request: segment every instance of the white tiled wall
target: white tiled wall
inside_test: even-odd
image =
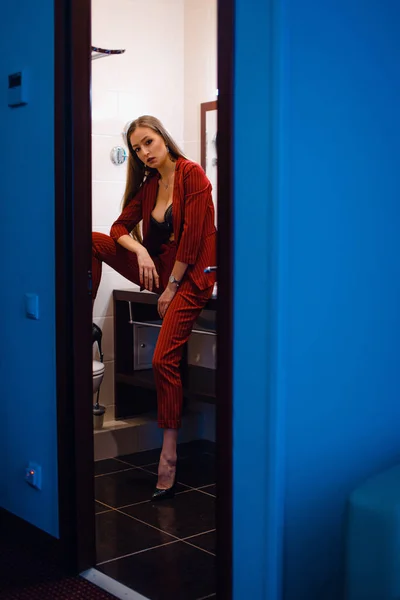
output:
[[[112,147],[123,143],[121,134],[127,122],[143,114],[154,115],[160,119],[190,158],[200,162],[200,103],[215,99],[216,79],[216,0],[154,0],[150,3],[140,0],[92,0],[92,45],[104,48],[125,48],[124,54],[92,61],[92,159],[93,185],[92,208],[93,230],[108,234],[111,225],[119,214],[125,183],[126,165],[114,166],[109,157]],[[112,295],[114,289],[136,288],[137,287],[104,264],[101,284],[94,306],[93,320],[103,329],[103,348],[106,371],[100,394],[100,403],[107,406],[106,421],[114,418],[113,372],[114,368]]]
[[[217,78],[217,5],[216,0],[184,0],[184,40],[185,50],[184,73],[184,138],[185,142],[184,149],[188,157],[200,163],[200,104],[216,100]]]

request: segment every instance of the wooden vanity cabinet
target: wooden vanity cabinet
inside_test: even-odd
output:
[[[156,389],[151,364],[152,351],[161,323],[157,310],[158,295],[152,293],[133,290],[113,290],[114,314],[114,337],[115,413],[116,419],[126,419],[149,413],[155,412],[157,407]],[[216,333],[215,329],[216,299],[211,298],[194,326],[190,339],[184,348],[181,364],[181,373],[185,399],[215,403],[215,363]]]

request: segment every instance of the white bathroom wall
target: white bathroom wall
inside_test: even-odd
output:
[[[200,104],[216,100],[217,80],[217,4],[216,0],[184,0],[184,44],[185,50],[184,73],[184,150],[188,157],[200,163]]]
[[[92,45],[101,47],[126,50],[125,54],[99,59],[92,62],[92,164],[93,174],[92,213],[93,230],[108,234],[112,223],[120,213],[121,201],[125,185],[126,166],[113,166],[109,157],[112,146],[123,145],[121,134],[126,123],[143,114],[149,114],[159,117],[176,140],[183,145],[183,69],[184,59],[183,16],[183,0],[154,1],[151,5],[141,0],[92,0]],[[114,380],[113,319],[112,290],[137,287],[104,264],[101,285],[94,306],[94,320],[103,330],[103,347],[106,370],[101,390],[101,403],[107,406],[106,420],[114,419]]]
[[[104,48],[125,49],[126,53],[92,61],[92,167],[93,171],[92,196],[92,214],[93,230],[108,234],[112,223],[119,214],[125,185],[126,165],[114,166],[110,160],[110,150],[116,145],[124,145],[121,134],[127,122],[143,114],[149,114],[158,117],[188,156],[200,163],[200,102],[215,99],[216,81],[216,0],[156,0],[150,4],[141,0],[92,0],[92,45]],[[94,306],[93,320],[103,329],[103,349],[106,369],[99,400],[107,407],[106,420],[114,419],[114,371],[112,290],[137,287],[104,264],[101,285]]]

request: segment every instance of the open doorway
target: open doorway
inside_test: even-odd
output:
[[[104,263],[93,311],[96,338],[102,331],[102,348],[94,348],[94,382],[96,386],[103,375],[94,417],[96,541],[96,563],[97,569],[148,598],[212,598],[215,593],[215,500],[216,496],[215,453],[216,289],[195,322],[180,363],[180,373],[184,390],[184,404],[177,448],[177,471],[174,498],[152,502],[161,450],[163,429],[158,426],[160,391],[156,386],[152,359],[163,328],[157,309],[158,295],[148,293]],[[216,182],[216,163],[211,150],[216,148],[216,107],[208,113],[215,118],[206,120],[205,137],[201,137],[202,105],[217,98],[217,0],[193,0],[147,5],[138,2],[95,0],[92,4],[92,73],[92,224],[99,246],[105,243],[98,233],[108,235],[112,224],[119,217],[129,168],[129,149],[125,135],[131,121],[141,115],[155,115],[167,129],[174,142],[188,159],[199,164],[203,155],[206,174]],[[172,203],[175,235],[179,208],[179,196],[174,188]],[[156,204],[168,195],[160,184]],[[216,188],[211,204],[216,215]]]
[[[70,10],[58,14],[59,35],[56,41],[60,51],[58,59],[64,68],[58,71],[59,91],[63,98],[63,103],[58,109],[58,116],[64,124],[63,131],[58,130],[58,149],[63,144],[64,154],[59,163],[59,192],[63,176],[63,204],[59,203],[58,218],[64,218],[65,236],[58,240],[59,280],[64,276],[58,306],[59,333],[65,335],[63,342],[58,340],[59,359],[58,364],[59,376],[68,382],[68,400],[66,391],[59,393],[59,423],[63,430],[60,440],[60,467],[66,467],[65,451],[73,448],[74,470],[70,459],[68,466],[70,475],[74,480],[73,486],[67,486],[65,480],[60,481],[60,514],[61,534],[70,543],[80,569],[84,569],[99,562],[96,558],[94,527],[90,507],[93,497],[90,482],[90,475],[93,471],[93,457],[112,460],[112,469],[124,463],[122,457],[152,450],[141,447],[137,452],[125,452],[109,457],[96,455],[96,436],[100,438],[105,429],[95,434],[94,453],[93,448],[92,416],[87,410],[84,399],[91,384],[86,368],[91,361],[87,351],[90,347],[90,268],[90,249],[84,237],[90,232],[90,208],[87,203],[92,181],[87,160],[90,153],[90,111],[80,110],[89,97],[90,83],[90,70],[81,58],[88,52],[84,42],[90,40],[90,6],[83,7],[81,2],[78,10],[76,2],[67,2]],[[224,591],[217,596],[229,598],[230,580],[231,522],[230,518],[231,492],[231,435],[230,388],[231,384],[230,329],[230,268],[231,256],[225,250],[230,247],[230,112],[229,61],[225,64],[225,74],[218,80],[219,102],[226,103],[226,109],[223,117],[218,119],[222,126],[218,125],[218,138],[226,141],[226,146],[218,154],[218,165],[224,176],[224,192],[218,191],[218,220],[223,222],[219,227],[219,248],[224,244],[224,256],[219,252],[219,267],[223,272],[219,279],[218,299],[214,300],[217,313],[218,335],[222,334],[225,343],[222,349],[218,348],[215,395],[218,399],[217,412],[217,434],[220,446],[216,453],[217,475],[222,494],[217,499],[217,512],[221,513],[218,519],[217,562],[223,569],[218,568],[218,586]],[[215,441],[197,435],[183,443],[202,442],[199,474],[204,475],[204,455],[211,455],[209,441],[212,445]],[[210,492],[214,482],[206,480],[204,485],[199,485],[197,480],[186,493],[195,493],[208,500],[214,498],[214,494]],[[151,474],[151,461],[140,465],[131,464],[127,461],[122,472],[134,471]],[[97,512],[122,514],[121,510],[126,504],[113,506],[104,500],[97,499],[99,505],[108,508]],[[119,301],[125,303],[121,311],[127,325],[132,307],[125,297],[118,299],[118,293],[114,297],[115,305]],[[194,148],[195,140],[188,139],[187,154],[200,162],[201,147]],[[188,540],[192,535],[186,535],[185,545],[211,557],[216,553],[207,549],[208,539],[203,550]],[[72,350],[75,366],[69,365],[69,374],[65,373],[65,344]],[[103,64],[105,69],[117,69],[117,56],[99,61],[98,65]],[[119,402],[114,394],[113,403],[108,403],[109,417],[112,409],[121,411],[126,403],[123,399]],[[160,111],[139,109],[132,106],[132,111],[128,118],[144,112],[155,113]],[[192,536],[213,534],[214,526],[209,529],[207,524],[207,531],[196,531]],[[74,399],[74,414],[67,413],[66,404]],[[107,133],[98,133],[101,142],[109,142]],[[98,182],[94,156],[93,187]],[[109,161],[110,151],[104,153],[110,163],[102,166],[119,169]],[[225,43],[227,25],[231,23],[231,12],[225,20]],[[200,101],[197,110],[198,128],[200,133]],[[199,593],[198,597],[211,596],[215,591]],[[100,46],[115,48],[115,44],[108,41]],[[111,144],[110,150],[122,142],[118,131],[118,142]],[[171,516],[171,511],[164,511],[166,522]],[[110,320],[115,328],[115,315],[109,315]],[[74,502],[69,505],[67,500],[73,493]],[[224,301],[224,312],[220,314],[220,303]],[[92,100],[95,105],[95,90],[92,86]],[[173,129],[165,116],[164,121],[168,128]],[[170,545],[178,544],[181,539],[170,541]],[[224,58],[232,56],[225,48]],[[98,472],[99,477],[105,477],[110,474]],[[122,289],[126,286],[115,285],[113,289]],[[195,443],[188,450],[188,454],[192,453]],[[117,412],[116,417],[121,419],[125,417]],[[118,205],[121,194],[115,196]],[[105,100],[112,102],[112,94]],[[144,521],[139,517],[135,517],[137,522]],[[108,351],[105,343],[102,351]],[[209,486],[210,490],[198,490]],[[146,523],[155,530],[154,524]],[[210,98],[205,96],[204,101],[208,102]],[[207,425],[203,417],[203,427]],[[85,82],[89,87],[84,90]],[[193,146],[189,152],[190,142]]]

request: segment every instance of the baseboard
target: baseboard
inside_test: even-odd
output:
[[[33,553],[40,558],[42,558],[54,565],[58,566],[63,572],[68,572],[72,571],[71,565],[66,565],[65,554],[63,551],[63,545],[60,539],[54,537],[30,523],[3,508],[0,508],[0,534],[3,540],[7,540],[9,544],[15,547],[19,547],[27,553]]]
[[[95,431],[94,438],[94,454],[95,460],[102,460],[162,447],[162,429],[158,428],[156,416],[148,417],[144,415],[135,419],[130,419],[123,421],[106,422],[101,430]],[[182,422],[182,427],[179,433],[179,442],[187,442],[203,438],[201,434],[203,427],[203,415],[197,411],[188,410],[184,416]]]

